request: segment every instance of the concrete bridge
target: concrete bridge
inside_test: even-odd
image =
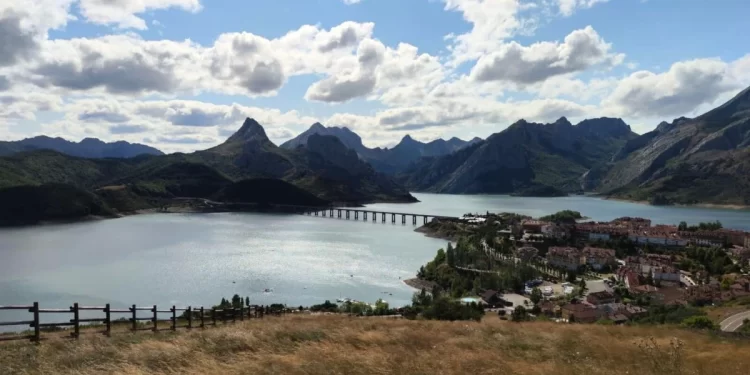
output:
[[[364,208],[345,208],[323,207],[298,206],[284,205],[275,205],[278,207],[288,209],[298,213],[310,216],[326,217],[342,219],[378,222],[386,223],[389,218],[391,223],[397,223],[397,218],[400,218],[401,224],[407,224],[407,217],[410,217],[412,225],[417,225],[419,217],[424,225],[432,219],[457,219],[457,217],[446,216],[414,213],[380,211]]]

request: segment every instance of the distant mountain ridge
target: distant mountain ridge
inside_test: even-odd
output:
[[[415,198],[389,177],[379,173],[333,136],[313,136],[305,146],[293,150],[281,149],[269,140],[262,126],[255,120],[247,118],[239,130],[218,146],[188,154],[178,153],[167,155],[142,155],[131,158],[80,158],[45,149],[18,153],[0,158],[0,189],[18,186],[38,186],[50,184],[66,184],[86,192],[94,192],[102,197],[106,197],[115,210],[131,210],[151,207],[160,200],[178,197],[210,198],[231,184],[247,180],[257,181],[235,186],[233,196],[244,186],[267,192],[269,186],[286,186],[282,184],[258,182],[275,179],[308,192],[321,201],[344,205],[352,205],[375,202],[416,202]],[[286,193],[291,200],[301,198],[297,189],[285,188],[272,199],[281,203]]]
[[[601,180],[595,187],[600,193],[620,198],[664,204],[687,204],[702,203],[750,205],[750,88],[746,88],[726,103],[694,119],[681,117],[670,123],[664,121],[654,130],[630,141],[614,157],[608,170],[600,174]]]
[[[313,134],[333,136],[337,138],[347,147],[355,151],[360,158],[369,163],[379,172],[390,174],[398,173],[420,158],[445,155],[449,154],[469,145],[481,141],[481,138],[475,138],[468,142],[455,137],[448,140],[439,139],[426,143],[415,140],[408,135],[404,136],[400,142],[392,148],[369,148],[363,145],[361,137],[346,127],[326,127],[319,123],[315,123],[307,130],[296,137],[282,144],[281,148],[292,149],[305,145]]]
[[[163,155],[163,152],[155,148],[141,144],[119,141],[107,143],[95,138],[86,138],[79,142],[74,142],[68,141],[62,138],[53,138],[45,136],[39,136],[16,141],[0,141],[0,156],[5,156],[20,152],[42,149],[52,150],[72,156],[88,158],[129,158],[144,154],[151,155]]]
[[[412,190],[442,193],[467,194],[488,193],[530,195],[563,195],[567,192],[580,192],[580,177],[589,170],[608,160],[628,141],[638,137],[622,119],[604,118],[585,120],[574,126],[564,117],[550,124],[531,123],[521,119],[501,132],[493,134],[485,140],[448,155],[422,159],[397,176],[397,180]]]

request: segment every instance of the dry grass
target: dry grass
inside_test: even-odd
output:
[[[296,316],[280,318],[269,318],[191,332],[121,334],[109,339],[97,336],[88,336],[77,341],[51,340],[41,344],[15,343],[0,346],[0,374],[281,374],[554,374],[558,375],[575,374],[746,374],[750,368],[750,342],[664,327],[622,327],[591,325],[566,325],[551,323],[509,323],[490,316],[480,323],[420,321],[332,316]]]

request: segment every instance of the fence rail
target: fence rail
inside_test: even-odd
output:
[[[267,313],[283,314],[284,310],[271,312],[267,306],[242,306],[238,308],[226,308],[220,309],[188,306],[180,309],[174,305],[167,309],[160,309],[155,305],[148,307],[133,305],[125,309],[113,309],[108,303],[104,306],[80,306],[77,302],[66,309],[42,309],[36,301],[32,305],[22,305],[0,306],[0,311],[9,310],[25,310],[32,315],[32,320],[24,320],[0,322],[0,326],[28,326],[34,330],[29,334],[0,334],[0,341],[22,340],[26,339],[37,343],[44,339],[42,333],[44,328],[52,328],[73,327],[69,337],[76,339],[80,336],[82,326],[92,323],[104,324],[104,330],[99,332],[107,336],[112,336],[112,324],[130,323],[129,332],[145,331],[147,330],[155,332],[182,329],[204,328],[208,326],[214,326],[251,318],[261,318]],[[53,314],[57,316],[64,314],[69,314],[73,317],[66,321],[47,323],[40,322],[42,314]],[[102,312],[102,317],[90,317],[82,318],[79,313],[83,311],[94,312]],[[113,319],[113,315],[127,315],[128,319]],[[168,319],[160,318],[158,314],[172,314]],[[142,322],[151,322],[150,326],[144,326]],[[149,311],[149,316],[138,315]],[[181,320],[187,323],[182,325],[177,324]],[[165,328],[164,323],[169,323]]]

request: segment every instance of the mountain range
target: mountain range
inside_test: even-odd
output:
[[[747,88],[723,105],[693,119],[679,118],[671,122],[663,122],[654,130],[631,140],[600,170],[594,171],[594,178],[587,178],[586,184],[593,184],[600,193],[619,198],[651,202],[657,204],[689,204],[702,203],[750,205],[750,88]]]
[[[0,156],[5,156],[20,152],[41,149],[53,150],[62,153],[73,156],[87,158],[129,158],[144,154],[153,155],[164,155],[161,151],[152,147],[140,144],[121,141],[107,143],[95,138],[86,138],[79,142],[72,142],[58,137],[54,138],[43,136],[39,136],[16,141],[0,141]]]
[[[221,144],[213,148],[188,154],[142,155],[130,158],[81,158],[46,149],[21,152],[0,158],[0,214],[0,222],[12,222],[15,217],[26,218],[25,222],[78,214],[84,212],[122,212],[161,206],[164,199],[179,197],[212,198],[241,197],[259,203],[276,203],[311,202],[315,204],[353,205],[372,202],[413,202],[417,200],[390,177],[376,171],[334,136],[312,135],[305,146],[290,150],[278,147],[269,140],[262,126],[248,117],[238,131]],[[61,198],[63,192],[69,199]]]
[[[447,155],[475,143],[480,142],[481,138],[475,138],[469,141],[465,141],[455,137],[448,140],[439,139],[426,143],[415,140],[408,135],[404,136],[400,142],[392,148],[367,148],[362,142],[361,137],[346,127],[326,127],[319,123],[315,123],[307,130],[296,137],[282,144],[281,148],[292,149],[306,145],[311,135],[328,135],[336,137],[347,147],[355,151],[360,158],[373,166],[377,171],[388,174],[393,174],[403,171],[412,163],[423,157],[427,157]]]
[[[580,179],[583,174],[607,160],[628,141],[638,136],[621,119],[605,118],[585,120],[574,126],[564,117],[550,124],[531,123],[521,119],[499,133],[495,133],[485,140],[445,156],[422,158],[397,176],[397,180],[412,190],[457,194],[478,194],[482,193],[555,196],[580,191]]]

